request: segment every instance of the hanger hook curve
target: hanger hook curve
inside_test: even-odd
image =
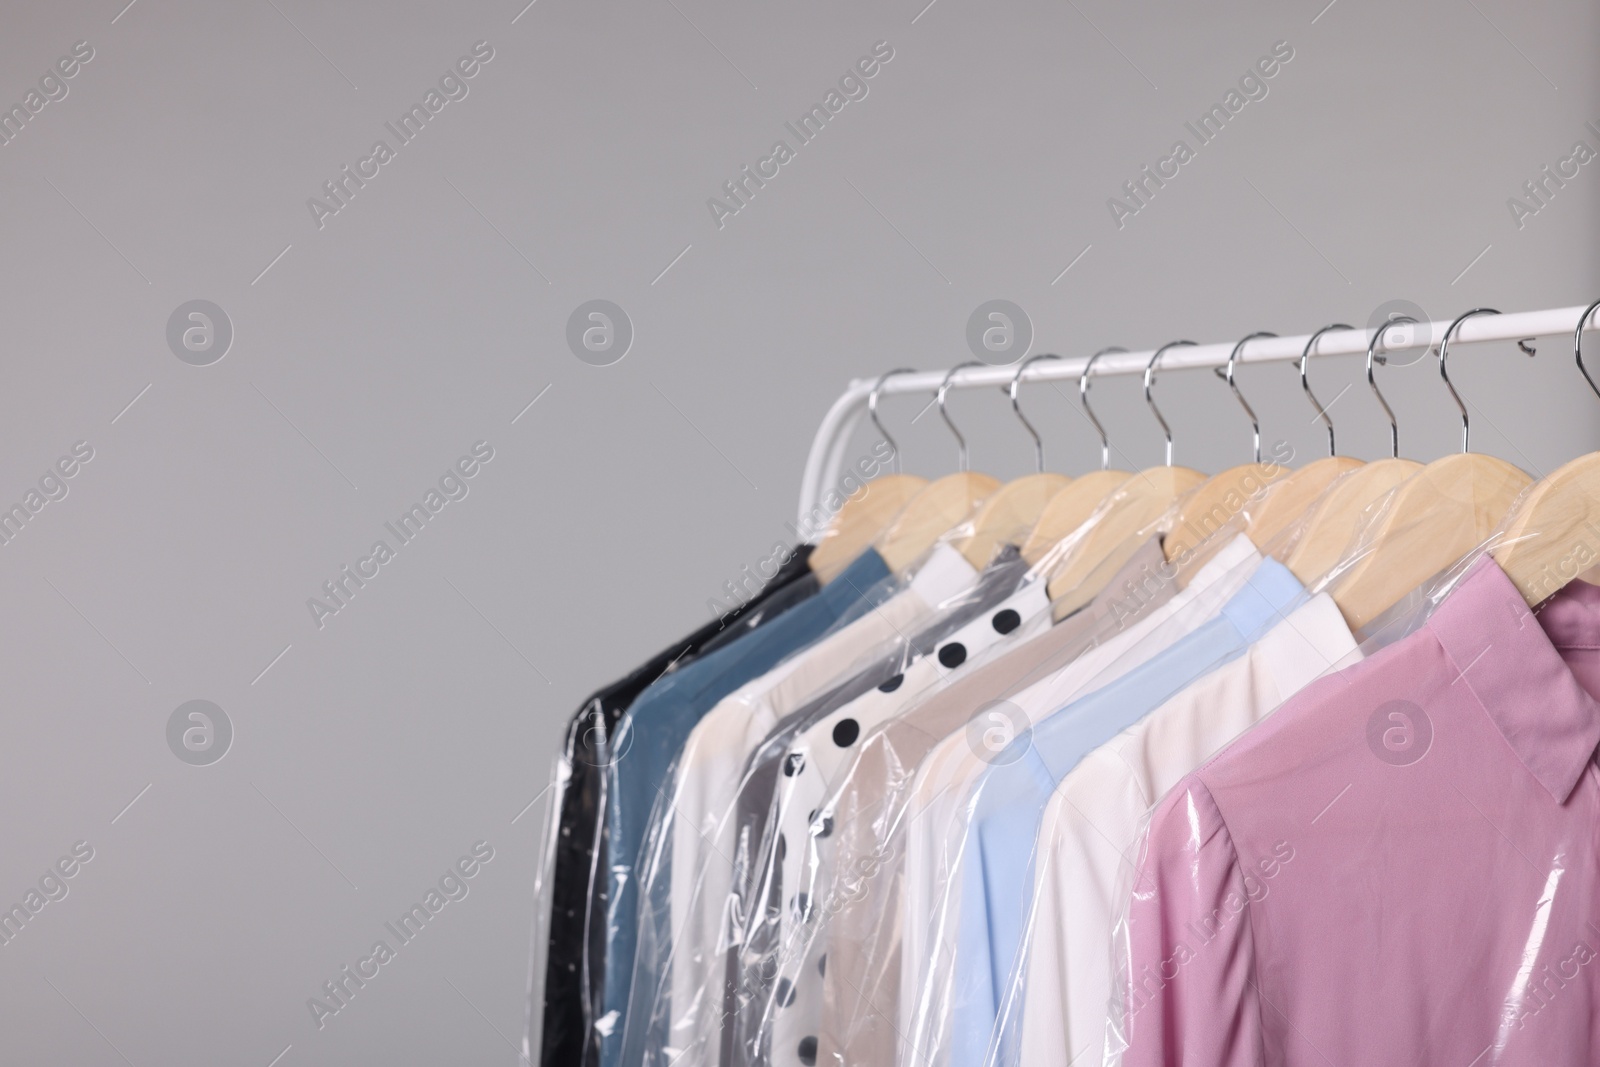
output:
[[[1143,388],[1146,401],[1162,429],[1165,437],[1165,466],[1173,467],[1174,451],[1173,437],[1170,428],[1153,399],[1152,390],[1155,369],[1160,358],[1168,350],[1175,347],[1197,345],[1193,340],[1178,340],[1162,346],[1155,351],[1144,373]]]
[[[950,369],[938,389],[936,397],[940,415],[958,442],[958,471],[965,474],[969,469],[968,447],[965,439],[948,415],[946,408],[946,397],[954,377],[962,368],[986,366],[981,361],[973,360],[958,364]]]
[[[1018,390],[1021,378],[1029,364],[1042,360],[1060,360],[1061,356],[1051,353],[1041,353],[1027,357],[1021,362],[1009,386],[1009,393],[1013,412],[1033,439],[1036,458],[1037,473],[1044,473],[1045,462],[1042,440],[1037,431],[1023,413],[1018,402]]]
[[[1392,458],[1398,458],[1398,432],[1396,416],[1376,384],[1374,368],[1377,357],[1377,351],[1381,346],[1383,337],[1390,328],[1405,324],[1416,324],[1417,320],[1410,316],[1401,315],[1392,318],[1376,329],[1368,347],[1366,362],[1366,375],[1369,386],[1387,416],[1390,428]]]
[[[1253,432],[1254,462],[1259,464],[1261,460],[1261,437],[1258,417],[1235,384],[1234,373],[1235,364],[1247,343],[1256,339],[1278,337],[1276,333],[1265,331],[1258,331],[1250,334],[1240,340],[1231,351],[1225,370],[1218,369],[1217,373],[1224,378],[1238,402],[1244,410],[1251,422]]]
[[[890,446],[893,464],[892,472],[898,475],[901,471],[900,456],[897,444],[880,421],[877,412],[877,404],[885,381],[892,376],[901,374],[916,373],[912,368],[898,368],[886,372],[878,378],[868,398],[868,410],[870,419],[880,434]]]
[[[1468,318],[1486,314],[1501,314],[1497,309],[1487,308],[1475,308],[1464,313],[1456,318],[1446,330],[1438,348],[1438,360],[1441,375],[1461,415],[1462,427],[1462,454],[1469,452],[1470,430],[1468,410],[1458,392],[1448,377],[1447,366],[1447,355],[1448,345],[1457,328]]]
[[[1580,317],[1574,335],[1574,353],[1578,368],[1596,395],[1600,397],[1600,388],[1585,366],[1581,350],[1581,343],[1582,335],[1585,325],[1600,306],[1600,299],[1586,308],[1584,312]]]
[[[1308,378],[1308,367],[1309,359],[1317,343],[1323,334],[1336,330],[1348,330],[1354,328],[1346,324],[1336,323],[1323,327],[1311,335],[1304,349],[1299,362],[1299,372],[1303,390],[1317,414],[1318,419],[1324,424],[1328,435],[1330,457],[1336,455],[1334,428],[1326,409],[1317,399],[1310,388]]]
[[[1111,346],[1098,351],[1089,358],[1080,375],[1079,382],[1080,401],[1086,414],[1095,428],[1101,440],[1102,463],[1101,471],[1109,470],[1109,442],[1107,433],[1088,402],[1088,380],[1092,367],[1098,359],[1105,355],[1116,353],[1126,353],[1127,349],[1117,346]]]

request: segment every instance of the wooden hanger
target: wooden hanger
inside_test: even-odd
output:
[[[1293,524],[1307,517],[1312,508],[1329,489],[1347,475],[1353,475],[1373,466],[1351,456],[1328,456],[1314,460],[1303,467],[1291,470],[1273,484],[1271,490],[1253,511],[1246,531],[1253,542],[1264,549],[1269,548]]]
[[[1397,458],[1389,458],[1367,463],[1330,486],[1312,502],[1301,537],[1284,551],[1281,560],[1302,583],[1309,585],[1329,573],[1350,546],[1369,507],[1401,483],[1423,469],[1421,463]],[[1280,491],[1291,488],[1286,483]]]
[[[1376,384],[1374,367],[1385,336],[1391,328],[1417,324],[1411,316],[1397,316],[1373,331],[1367,350],[1366,373],[1368,385],[1388,419],[1391,432],[1391,458],[1375,461],[1341,479],[1316,501],[1297,542],[1284,548],[1279,557],[1302,582],[1309,585],[1327,575],[1347,551],[1373,504],[1381,500],[1397,486],[1422,469],[1419,462],[1398,458],[1398,429],[1395,414]]]
[[[830,582],[875,541],[916,494],[929,484],[926,478],[892,472],[867,483],[858,494],[847,499],[834,517],[827,531],[817,542],[808,560],[809,567],[823,585]]]
[[[1105,511],[1050,580],[1049,591],[1058,620],[1088,604],[1141,545],[1141,534],[1150,534],[1179,498],[1206,480],[1203,473],[1184,467],[1155,467],[1130,476],[1105,504]]]
[[[1428,464],[1396,489],[1369,536],[1361,539],[1370,546],[1365,556],[1354,561],[1330,591],[1353,630],[1363,627],[1427,579],[1444,570],[1478,546],[1492,534],[1533,479],[1506,461],[1486,455],[1458,454]]]
[[[1498,314],[1492,309],[1474,309],[1458,317],[1445,332],[1438,353],[1441,375],[1461,413],[1463,452],[1432,462],[1394,489],[1382,511],[1349,549],[1349,562],[1329,590],[1352,629],[1362,628],[1429,578],[1453,565],[1491,536],[1533,479],[1513,465],[1495,457],[1471,453],[1467,409],[1447,376],[1447,351],[1451,336],[1465,319],[1480,314]]]
[[[977,361],[968,361],[952,367],[935,394],[940,414],[956,438],[958,445],[958,472],[935,480],[916,493],[877,540],[876,547],[891,571],[901,572],[929,551],[940,538],[958,524],[969,520],[977,506],[1001,487],[995,478],[968,470],[968,449],[964,438],[946,413],[945,402],[950,384],[956,373],[967,367],[985,365]]]
[[[1152,392],[1155,370],[1161,356],[1170,348],[1196,344],[1191,341],[1174,341],[1156,350],[1144,374],[1144,395],[1166,438],[1166,465],[1149,469],[1129,478],[1106,502],[1102,513],[1051,577],[1048,591],[1054,604],[1054,617],[1058,620],[1082,607],[1100,593],[1121,566],[1140,546],[1139,534],[1155,527],[1180,497],[1206,479],[1199,471],[1173,465],[1173,440],[1170,428],[1154,402]]]
[[[1539,605],[1576,577],[1600,585],[1600,486],[1600,453],[1591,453],[1571,461],[1540,481],[1527,495],[1507,525],[1505,542],[1491,552],[1493,556],[1531,607]],[[1600,389],[1584,365],[1581,350],[1582,330],[1600,305],[1598,300],[1581,315],[1573,336],[1576,363],[1591,389],[1600,397]]]
[[[1031,566],[1038,564],[1053,547],[1088,521],[1098,507],[1133,476],[1130,472],[1115,470],[1100,470],[1079,476],[1049,500],[1022,548],[1022,557]]]
[[[1013,412],[1033,439],[1036,458],[1036,473],[1012,480],[985,499],[973,521],[974,531],[959,548],[969,563],[976,568],[986,567],[1001,546],[1022,542],[1034,527],[1051,499],[1072,482],[1067,476],[1045,472],[1042,439],[1022,412],[1018,400],[1018,390],[1023,373],[1035,361],[1060,359],[1059,355],[1044,353],[1028,357],[1021,362],[1009,386],[1009,391]]]
[[[1191,492],[1179,506],[1177,517],[1163,544],[1168,561],[1191,555],[1201,544],[1237,518],[1249,518],[1249,512],[1261,506],[1264,491],[1290,473],[1284,465],[1261,463],[1260,421],[1234,382],[1234,367],[1245,345],[1253,339],[1275,337],[1275,333],[1260,331],[1246,336],[1234,346],[1224,370],[1218,370],[1251,421],[1254,435],[1254,462],[1233,467],[1211,477]]]
[[[1090,357],[1080,375],[1078,385],[1082,410],[1100,436],[1102,457],[1101,469],[1078,477],[1067,487],[1055,495],[1046,506],[1022,548],[1022,557],[1031,566],[1036,566],[1058,543],[1081,527],[1108,498],[1131,477],[1130,472],[1109,469],[1109,437],[1088,401],[1088,377],[1093,366],[1103,355],[1127,352],[1122,347],[1113,346],[1100,350]]]
[[[1331,330],[1351,327],[1335,323],[1312,334],[1302,354],[1299,366],[1302,388],[1329,431],[1330,455],[1314,461],[1293,472],[1278,485],[1251,517],[1249,533],[1254,543],[1263,548],[1274,548],[1280,557],[1293,546],[1282,545],[1282,535],[1295,523],[1308,517],[1313,504],[1336,482],[1363,469],[1367,464],[1355,458],[1338,456],[1333,447],[1333,429],[1325,408],[1317,401],[1309,386],[1308,373],[1309,359],[1320,336]],[[1337,514],[1346,514],[1350,504],[1341,496]],[[1354,514],[1359,515],[1361,508],[1357,507]]]
[[[899,368],[887,372],[878,379],[868,397],[868,416],[889,447],[894,467],[893,472],[867,483],[861,493],[849,496],[834,516],[827,530],[818,540],[807,565],[822,583],[830,582],[878,537],[917,492],[928,484],[926,479],[900,473],[900,456],[896,443],[879,420],[877,406],[884,383],[891,376],[915,372],[909,368]]]
[[[1572,460],[1539,482],[1527,495],[1506,527],[1507,543],[1490,552],[1530,606],[1537,606],[1577,577],[1600,585],[1600,533],[1600,453],[1592,453]]]

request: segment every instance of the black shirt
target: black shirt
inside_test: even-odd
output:
[[[542,1067],[591,1067],[598,1063],[599,1042],[592,1040],[593,1005],[599,1004],[603,992],[606,901],[603,878],[593,877],[607,862],[600,820],[604,761],[610,757],[606,741],[627,709],[651,683],[689,661],[750,631],[815,593],[820,584],[806,565],[813,546],[801,544],[757,595],[661,652],[622,679],[594,693],[581,706],[569,724],[563,754],[564,780],[558,780],[557,832],[552,843],[548,953],[542,1005],[543,1024],[540,1055]]]

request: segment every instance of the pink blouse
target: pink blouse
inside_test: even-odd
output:
[[[1575,582],[1534,615],[1493,560],[1483,559],[1419,631],[1348,670],[1320,679],[1174,789],[1154,810],[1119,945],[1108,1062],[1121,1050],[1125,1067],[1192,1065],[1477,1067],[1600,1063],[1600,777],[1594,764],[1600,724],[1600,588]]]

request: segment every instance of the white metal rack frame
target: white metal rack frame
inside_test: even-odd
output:
[[[854,379],[831,407],[819,427],[809,453],[801,485],[798,514],[801,528],[814,527],[827,493],[840,483],[850,437],[866,410],[876,379]],[[1472,316],[1461,323],[1450,342],[1452,351],[1459,345],[1573,334],[1585,309],[1582,305],[1562,308]],[[1161,373],[1185,369],[1224,367],[1237,341],[1169,347],[1157,370]],[[1312,334],[1253,340],[1238,357],[1238,364],[1298,361]],[[1392,352],[1432,345],[1443,337],[1452,320],[1419,323],[1411,329],[1391,328],[1383,339],[1379,352]],[[1331,330],[1321,336],[1312,355],[1366,354],[1374,329]],[[1025,371],[1022,382],[1077,380],[1090,358],[1086,356],[1034,361]],[[951,390],[1007,386],[1017,374],[1015,365],[970,367],[959,371],[950,382]],[[1096,361],[1091,377],[1144,374],[1156,349],[1105,354]],[[935,394],[947,375],[946,370],[893,375],[883,382],[880,396],[908,393]],[[1585,327],[1596,329],[1598,314]]]

